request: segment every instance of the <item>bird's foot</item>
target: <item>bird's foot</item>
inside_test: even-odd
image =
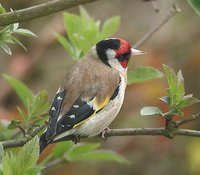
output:
[[[80,142],[80,136],[77,135],[73,135],[71,140],[76,144],[79,142]]]
[[[107,136],[105,136],[105,132],[111,129],[108,127],[107,127],[102,131],[101,136],[101,137],[105,143],[106,139],[107,141]]]

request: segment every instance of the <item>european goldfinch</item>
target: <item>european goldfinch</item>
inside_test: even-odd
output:
[[[62,140],[71,140],[75,141],[79,136],[92,137],[98,135],[107,128],[117,115],[123,103],[127,80],[127,65],[131,56],[143,54],[144,52],[132,48],[128,42],[122,39],[116,38],[109,38],[99,42],[93,47],[91,49],[88,54],[69,70],[62,85],[59,89],[53,101],[49,111],[49,118],[47,130],[44,133],[40,138],[40,153],[51,143]]]

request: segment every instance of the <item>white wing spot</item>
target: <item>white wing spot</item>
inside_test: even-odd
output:
[[[75,115],[72,115],[68,116],[69,118],[74,119],[75,117]]]
[[[52,111],[56,111],[56,108],[54,107],[51,108]]]
[[[63,127],[66,126],[62,124],[61,126]]]
[[[58,95],[57,100],[61,100],[63,99],[59,96]]]
[[[87,106],[88,105],[91,107],[93,107],[93,104],[95,100],[95,98],[92,100],[87,102]]]
[[[74,108],[79,108],[79,105],[73,105]]]

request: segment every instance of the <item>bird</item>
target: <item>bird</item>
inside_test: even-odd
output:
[[[118,114],[123,103],[127,82],[127,69],[129,60],[133,56],[144,54],[145,52],[132,48],[130,44],[126,40],[118,38],[108,38],[98,42],[96,45],[91,48],[87,55],[86,55],[73,66],[68,71],[61,86],[59,88],[52,102],[52,104],[49,110],[49,116],[47,130],[40,136],[40,153],[50,144],[56,142],[66,140],[72,140],[76,143],[80,137],[93,137],[102,133],[110,124]]]

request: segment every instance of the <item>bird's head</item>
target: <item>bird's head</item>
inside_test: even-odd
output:
[[[142,51],[131,48],[130,44],[126,41],[122,39],[118,38],[108,38],[97,43],[96,46],[96,50],[98,57],[101,61],[107,65],[120,71],[123,71],[127,69],[128,63],[131,56],[143,54],[145,53]]]

